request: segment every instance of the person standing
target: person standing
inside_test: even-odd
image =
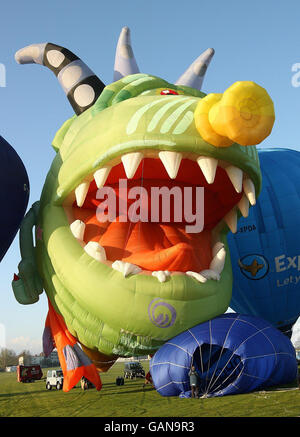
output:
[[[146,374],[143,386],[144,389],[145,385],[149,384],[153,385],[151,386],[154,387],[152,377],[150,373],[150,371]]]
[[[195,369],[195,366],[192,366],[190,371],[189,374],[191,390],[191,397],[194,398],[198,398],[199,396],[199,377]]]

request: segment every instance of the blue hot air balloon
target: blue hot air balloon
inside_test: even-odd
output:
[[[300,315],[300,153],[294,150],[284,149],[260,149],[259,153],[262,175],[262,190],[255,206],[250,209],[248,217],[239,219],[237,233],[228,235],[228,239],[233,273],[233,291],[230,306],[236,312],[257,316],[266,320],[290,336],[292,326]]]
[[[3,137],[0,136],[0,202],[1,206],[0,247],[0,261],[1,261],[11,244],[17,232],[27,207],[29,196],[29,183],[27,173],[22,161],[16,152]]]
[[[251,391],[294,381],[297,376],[297,362],[294,348],[289,338],[267,322],[254,316],[241,315],[236,313],[228,313],[198,325],[180,334],[163,345],[155,354],[150,362],[150,371],[156,390],[163,396],[170,396],[191,397],[191,390],[189,380],[189,372],[193,364],[200,378],[200,388],[199,393],[201,397],[213,397],[251,392]]]

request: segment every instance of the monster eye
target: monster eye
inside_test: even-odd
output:
[[[161,91],[160,94],[163,95],[178,95],[178,92],[174,90],[169,89],[165,89]]]

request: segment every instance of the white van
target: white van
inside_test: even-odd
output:
[[[51,390],[53,386],[54,387],[58,390],[62,389],[63,385],[63,373],[61,369],[58,369],[54,370],[50,370],[47,372],[46,389],[49,390]]]

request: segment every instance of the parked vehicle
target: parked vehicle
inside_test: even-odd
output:
[[[47,390],[51,390],[53,386],[54,387],[58,390],[62,389],[63,385],[63,373],[61,369],[58,369],[54,370],[49,370],[47,373],[46,386]]]
[[[124,368],[124,378],[128,378],[132,379],[137,377],[141,377],[144,378],[145,376],[145,372],[140,362],[138,361],[134,362],[126,362]]]
[[[29,382],[33,382],[42,378],[43,374],[40,365],[27,366],[19,365],[17,367],[17,378],[18,382],[28,383]]]

